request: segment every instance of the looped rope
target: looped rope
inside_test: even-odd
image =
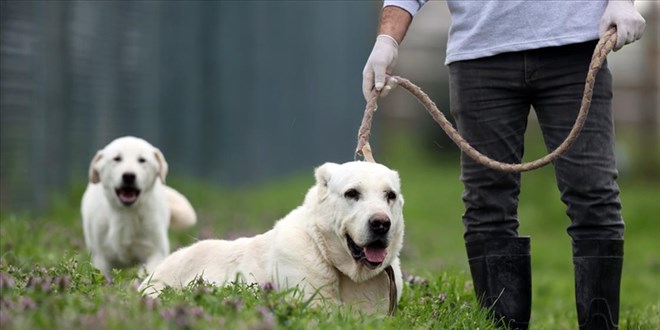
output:
[[[579,134],[584,125],[590,108],[596,76],[603,64],[607,55],[613,48],[617,40],[616,28],[612,27],[601,38],[595,48],[587,74],[583,96],[580,109],[574,125],[566,138],[555,150],[543,157],[533,161],[516,164],[504,163],[491,159],[474,148],[461,136],[429,97],[417,86],[405,78],[394,76],[389,79],[395,79],[398,84],[418,99],[439,125],[463,152],[481,164],[490,168],[506,172],[521,172],[533,170],[542,167],[555,160],[571,146]],[[377,108],[378,95],[374,95],[367,103],[362,123],[358,132],[358,142],[355,156],[362,155],[365,161],[375,162],[369,142],[372,118]]]

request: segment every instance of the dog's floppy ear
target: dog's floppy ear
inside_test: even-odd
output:
[[[168,165],[163,154],[162,153],[158,148],[155,148],[155,157],[159,165],[159,171],[158,171],[160,179],[161,179],[162,183],[165,183],[165,181],[168,171]]]
[[[89,182],[94,183],[94,184],[100,182],[100,177],[99,172],[97,167],[99,162],[103,157],[103,155],[102,150],[99,150],[93,158],[90,164],[88,176],[89,176]]]
[[[338,164],[329,162],[322,165],[315,170],[315,176],[317,185],[322,188],[326,188],[334,170],[340,165]]]

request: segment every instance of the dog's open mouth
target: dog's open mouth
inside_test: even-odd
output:
[[[378,240],[370,243],[363,247],[358,246],[348,234],[346,236],[347,240],[347,244],[352,256],[356,261],[361,263],[370,268],[373,269],[381,265],[387,255],[386,249],[387,245],[386,241],[382,240]]]
[[[140,194],[140,190],[134,187],[127,186],[123,186],[115,190],[118,197],[118,198],[123,205],[128,206],[129,206],[136,202]]]

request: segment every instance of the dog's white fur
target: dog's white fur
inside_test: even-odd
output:
[[[144,266],[143,272],[150,273],[169,253],[168,227],[181,228],[193,225],[196,221],[196,214],[189,202],[182,194],[164,184],[168,169],[168,165],[161,151],[143,139],[129,136],[116,139],[97,152],[90,165],[89,172],[89,182],[82,198],[81,210],[86,245],[91,252],[93,265],[110,278],[113,268],[126,268],[134,266]],[[134,188],[140,190],[139,195],[132,197],[132,204],[128,205],[120,200],[118,191],[125,183],[124,178],[126,174],[134,176]]]
[[[359,308],[364,311],[386,311],[388,306],[389,280],[383,269],[390,264],[393,268],[398,300],[401,294],[402,284],[399,255],[403,243],[404,223],[402,212],[403,202],[398,174],[383,165],[365,162],[350,162],[344,164],[326,163],[315,170],[316,184],[308,192],[302,205],[277,222],[271,231],[249,238],[240,238],[233,241],[221,240],[204,240],[172,253],[156,268],[155,272],[142,283],[141,288],[147,294],[158,294],[165,286],[182,287],[199,278],[217,285],[225,284],[238,279],[248,283],[269,284],[280,290],[297,287],[304,297],[320,297]],[[347,234],[360,248],[374,242],[374,235],[370,228],[370,219],[376,218],[390,220],[390,230],[381,239],[387,242],[382,263],[370,266],[352,256],[348,243]]]

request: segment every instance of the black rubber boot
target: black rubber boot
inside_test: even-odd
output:
[[[529,237],[515,237],[513,238],[500,238],[467,242],[466,246],[472,278],[476,295],[481,306],[490,309],[495,320],[510,329],[528,329],[531,311],[531,275],[530,242]]]
[[[618,329],[620,289],[620,284],[623,260],[623,240],[580,240],[573,242],[573,258],[575,278],[575,287],[576,301],[579,329],[583,330],[590,329]]]

